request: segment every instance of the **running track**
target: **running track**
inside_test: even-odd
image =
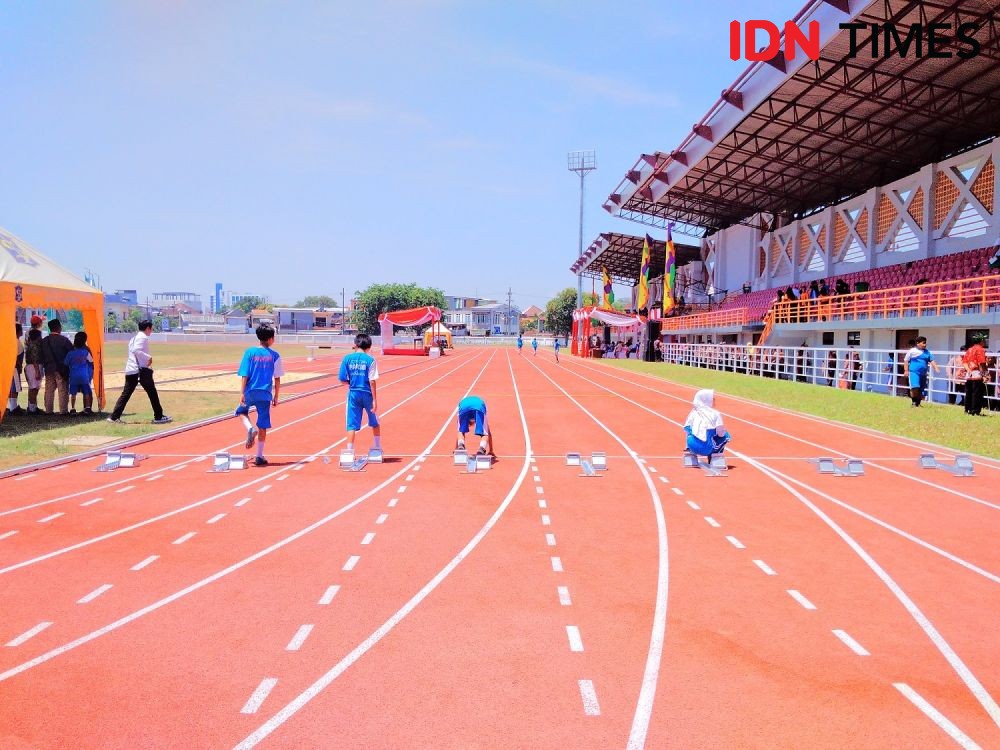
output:
[[[915,468],[921,444],[720,395],[734,441],[729,477],[714,479],[679,465],[680,429],[693,389],[571,358],[461,349],[442,360],[388,358],[379,389],[388,462],[354,475],[337,470],[344,390],[316,380],[282,392],[308,394],[278,406],[268,446],[272,467],[223,474],[207,474],[210,453],[240,444],[239,423],[231,419],[143,444],[150,457],[137,469],[99,475],[94,459],[0,480],[0,748],[327,748],[1000,747],[1000,640],[996,626],[1000,603],[1000,462],[976,460],[977,477],[964,479]],[[499,461],[490,472],[469,477],[451,464],[454,406],[469,391],[487,399]],[[868,461],[863,478],[821,478],[806,457],[856,455]],[[582,479],[562,458],[569,451],[607,450],[610,471],[600,479]]]

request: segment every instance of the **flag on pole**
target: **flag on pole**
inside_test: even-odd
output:
[[[674,293],[676,278],[676,256],[675,249],[671,234],[671,228],[672,224],[668,224],[667,230],[666,247],[666,257],[664,275],[663,298],[663,314],[666,315],[674,308]]]
[[[649,287],[648,278],[649,276],[651,239],[648,234],[644,238],[640,266],[640,270],[638,282],[638,290],[636,306],[637,310],[647,309],[649,305]]]
[[[601,307],[604,309],[613,309],[615,298],[613,290],[612,281],[605,267],[602,264],[601,269],[603,289],[603,298]]]

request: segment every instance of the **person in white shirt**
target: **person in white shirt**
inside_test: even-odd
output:
[[[151,367],[153,359],[149,352],[149,339],[153,326],[151,320],[144,320],[139,323],[139,332],[129,341],[127,362],[125,368],[125,384],[108,421],[118,423],[126,406],[137,386],[141,385],[149,398],[153,411],[153,424],[165,424],[171,422],[172,418],[164,414],[158,396]]]

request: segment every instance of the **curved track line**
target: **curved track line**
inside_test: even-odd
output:
[[[510,490],[492,515],[463,548],[427,583],[408,601],[369,636],[301,693],[234,747],[234,750],[248,750],[255,747],[277,729],[285,723],[376,645],[445,580],[478,545],[493,528],[511,503],[523,484],[531,464],[531,442],[524,411],[508,352],[507,358],[525,441],[525,451],[522,468]],[[449,415],[448,420],[428,447],[427,451],[442,437],[454,414],[454,409]],[[465,394],[471,393],[472,385]]]
[[[650,474],[636,452],[621,438],[589,411],[537,365],[529,361],[532,366],[619,444],[630,456],[642,475],[652,498],[657,527],[658,547],[658,562],[657,587],[650,641],[641,687],[627,744],[629,750],[644,748],[651,717],[663,652],[667,619],[667,610],[669,571],[667,532],[664,512],[658,492]]]
[[[30,660],[0,673],[0,683],[118,629],[187,595],[201,589],[258,560],[284,547],[351,510],[365,500],[392,484],[420,461],[416,458],[377,486],[354,499],[337,510],[277,542],[203,579],[94,631],[61,646],[50,650]],[[453,408],[437,434],[427,447],[428,452],[453,422],[455,412]],[[483,368],[473,381],[472,386],[476,383],[489,364],[488,360]],[[472,385],[467,392],[471,392]]]
[[[346,438],[341,439],[300,461],[264,475],[201,500],[125,527],[15,564],[0,568],[1,575],[56,557],[129,532],[204,505],[231,494],[239,492],[249,487],[290,472],[297,466],[313,460],[343,442]],[[400,407],[423,392],[456,372],[473,360],[468,360],[412,394],[383,413],[388,414]]]
[[[868,566],[903,606],[960,678],[997,726],[1000,727],[1000,707],[963,661],[914,602],[869,553],[820,508],[764,465],[736,451],[730,451],[733,455],[738,456],[767,476],[806,506],[839,536]],[[631,399],[581,375],[574,373],[578,377],[664,420],[680,427],[681,423],[671,419]]]

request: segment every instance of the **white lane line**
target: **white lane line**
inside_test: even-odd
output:
[[[187,466],[185,465],[181,465],[170,469],[175,472],[183,470]]]
[[[413,469],[414,472],[420,471],[422,467],[422,466],[418,464]]]
[[[544,494],[544,490],[543,487],[539,486],[535,487],[537,495],[538,494]]]
[[[894,687],[898,690],[957,743],[967,750],[981,750],[980,746],[965,734],[952,722],[909,686],[905,683],[893,683]]]
[[[165,475],[161,474],[158,474],[153,476],[146,479],[145,481],[150,482],[155,481],[161,479]]]
[[[564,586],[558,586],[557,590],[559,601],[562,606],[571,606],[572,603],[568,587]]]
[[[0,534],[0,540],[2,540],[13,536],[18,533],[18,530],[13,530]]]
[[[78,604],[83,604],[88,603],[112,588],[113,584],[104,584],[77,601]]]
[[[548,508],[547,507],[547,501],[544,499],[540,499],[539,498],[538,503],[539,508],[544,509]]]
[[[770,576],[776,575],[776,572],[762,560],[758,559],[754,559],[753,563],[766,574]]]
[[[403,485],[405,486],[400,486],[397,490],[397,494],[402,494],[406,492],[407,488],[407,486]]]
[[[533,477],[533,481],[536,482],[536,483],[541,481],[541,477],[538,475],[534,475]]]
[[[647,467],[649,472],[654,474],[659,472],[657,470],[655,467],[650,466],[648,467]]]
[[[375,522],[378,525],[384,524],[387,519],[388,519],[389,515],[385,513],[379,515]]]
[[[549,516],[545,514],[544,513],[541,517],[541,521],[542,525],[546,526],[550,526],[551,524],[551,520]]]
[[[551,557],[552,570],[555,572],[563,572],[563,567],[562,562],[560,557],[555,557]]]
[[[361,556],[350,556],[343,566],[342,570],[347,571],[353,570],[359,561]]]
[[[601,712],[595,689],[591,680],[579,680],[578,682],[585,714],[589,716],[599,716]]]
[[[21,645],[28,640],[44,630],[53,624],[52,622],[42,622],[31,629],[10,641],[5,645],[8,647],[16,647]]]
[[[387,505],[391,508],[396,506],[398,502],[398,498],[393,498],[389,500]]]
[[[131,571],[138,571],[146,567],[158,559],[159,555],[151,555],[142,561],[131,567]]]
[[[283,474],[277,478],[277,481],[283,481],[289,478],[290,474]]]
[[[364,537],[361,542],[362,545],[369,545],[375,537],[375,533],[369,531]]]
[[[249,502],[251,498],[249,497],[245,497],[247,498],[243,498],[235,503],[233,507],[241,507],[245,505]]]
[[[189,540],[195,536],[197,532],[188,532],[172,542],[172,544],[176,545],[180,545]]]
[[[680,496],[684,495],[684,493],[680,488],[674,487],[672,488],[671,488],[674,493]]]
[[[59,471],[68,468],[69,464],[64,464],[62,465],[50,468],[49,470],[54,472],[55,471]]]
[[[340,587],[339,585],[330,585],[318,602],[319,605],[329,605],[339,591]]]
[[[129,485],[115,491],[118,495],[122,493],[127,492],[135,488],[135,486],[133,485]]]
[[[85,507],[101,502],[104,498],[99,497],[83,502],[80,505],[81,507]]]
[[[704,518],[707,523],[714,528],[718,528],[722,525],[713,518],[709,516],[705,516]]]
[[[696,503],[693,501],[690,500],[686,501],[687,505],[694,510],[700,510],[700,506]]]
[[[14,481],[23,481],[34,477],[36,475],[33,473],[29,473],[31,474],[27,474],[19,476],[14,478]]]
[[[532,465],[531,468],[532,472],[538,472],[538,467],[534,465]]]
[[[732,545],[738,549],[745,549],[745,545],[741,542],[735,536],[727,535],[726,538]]]
[[[263,493],[268,491],[271,487],[271,485],[267,484],[266,484],[257,489],[258,494],[259,493]]]
[[[228,514],[225,513],[219,513],[211,518],[205,523],[209,524],[213,524],[217,522],[223,518]]]
[[[303,624],[298,630],[286,647],[286,651],[295,651],[299,650],[315,626],[312,624]]]
[[[64,515],[64,512],[58,512],[45,517],[38,520],[38,523],[46,523],[56,519]]]
[[[846,632],[840,629],[832,629],[833,634],[852,650],[855,654],[862,656],[869,656],[870,654],[865,648]]]
[[[299,465],[295,467],[294,466],[293,471],[300,471],[304,469],[306,467],[303,465]]]
[[[547,546],[556,546],[556,539],[555,534],[550,533],[545,534]],[[558,558],[553,558],[556,559]]]
[[[241,714],[252,714],[257,712],[264,701],[278,682],[278,678],[265,678],[255,690],[241,710]]]
[[[407,476],[405,480],[406,482],[410,482],[414,480],[415,479],[415,475],[411,474]]]
[[[807,610],[817,610],[816,606],[797,590],[791,589],[786,592]]]
[[[661,475],[659,478],[660,481],[664,483],[669,483],[669,479],[665,476]]]
[[[568,638],[570,649],[573,652],[583,652],[584,649],[581,635],[578,626],[566,626],[566,630]]]

